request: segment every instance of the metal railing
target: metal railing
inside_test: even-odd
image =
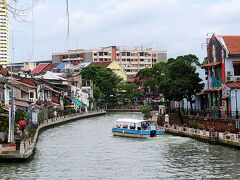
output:
[[[199,116],[204,117],[219,118],[234,119],[238,119],[239,115],[240,115],[239,112],[235,111],[227,112],[229,111],[221,111],[216,109],[214,110],[208,111],[210,110],[193,110],[182,108],[169,108],[171,109],[167,109],[167,113],[181,113],[182,115],[191,116]]]

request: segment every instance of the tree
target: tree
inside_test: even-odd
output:
[[[4,116],[0,116],[0,132],[4,132],[8,130],[9,122],[9,118]],[[0,106],[0,113],[3,114],[9,114],[5,112],[2,106]]]
[[[197,63],[198,60],[197,60],[195,55],[188,55],[184,56],[180,56],[168,63],[168,69],[165,78],[159,84],[160,91],[163,93],[165,98],[170,101],[172,100],[179,101],[185,98],[190,102],[191,108],[192,110],[192,103],[194,103],[193,96],[194,95],[199,92],[203,89],[204,85],[204,84],[200,82],[202,81],[197,72],[196,74],[196,67],[192,66],[192,63]]]
[[[135,97],[141,94],[140,90],[139,92],[138,90],[138,86],[135,84],[123,83],[117,86],[117,87],[119,91],[119,94],[121,94],[121,96],[123,99],[127,99],[133,101]]]
[[[139,71],[136,76],[139,78],[139,85],[143,85],[145,92],[146,93],[150,92],[150,94],[154,96],[158,96],[159,94],[159,90],[158,85],[161,80],[162,82],[163,77],[166,73],[167,69],[166,63],[164,62],[160,62],[156,64],[151,68],[146,68]]]
[[[99,88],[103,95],[103,99],[104,98],[106,102],[110,102],[111,99],[115,97],[116,97],[117,89],[117,85],[124,80],[115,74],[112,70],[108,68],[104,68],[100,66],[91,65],[81,70],[81,74],[84,80],[92,80],[95,85]]]
[[[94,98],[96,101],[101,99],[103,94],[102,93],[99,87],[95,84],[93,86],[93,90]]]

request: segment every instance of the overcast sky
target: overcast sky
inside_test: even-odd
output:
[[[140,0],[69,0],[70,22],[70,35],[67,44],[67,35],[66,0],[39,0],[38,5],[33,9],[34,17],[34,31],[30,10],[25,17],[26,22],[17,22],[10,16],[9,29],[10,48],[12,45],[12,30],[14,35],[15,57],[15,62],[51,59],[52,52],[62,52],[68,49],[74,49],[78,48],[89,49],[93,49],[111,45],[124,46],[131,48],[136,46],[151,47],[157,50],[168,50],[168,58],[191,53],[196,55],[202,60],[206,53],[205,46],[201,47],[201,44],[205,42],[206,34],[213,33],[224,35],[238,35],[240,27],[239,19],[240,15],[240,0]],[[10,56],[12,56],[12,49],[10,49]],[[25,2],[31,0],[21,0]],[[34,33],[34,39],[32,35],[33,31]]]

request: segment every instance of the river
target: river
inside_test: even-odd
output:
[[[112,126],[117,118],[142,118],[141,113],[109,113],[107,115],[83,119],[47,130],[40,134],[35,153],[32,159],[27,162],[16,164],[0,164],[0,179],[84,179],[114,179],[129,179],[133,180],[140,179],[233,179],[239,179],[240,175],[240,151],[238,150],[218,145],[211,145],[188,138],[180,137],[169,135],[163,135],[159,137],[144,139],[136,139],[112,136],[111,131]]]

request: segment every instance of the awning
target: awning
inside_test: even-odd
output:
[[[41,106],[36,104],[35,107],[39,109],[43,109],[44,107]]]
[[[208,92],[221,91],[223,89],[219,88],[212,88],[210,89],[206,89],[203,91]]]
[[[68,105],[63,107],[70,108],[75,108],[80,106]]]
[[[216,62],[218,63],[210,63],[202,65],[201,68],[209,67],[214,66],[221,64],[221,62]]]
[[[49,87],[45,86],[44,88],[47,90],[49,90],[59,94],[61,94],[61,92],[53,89]]]
[[[78,106],[83,106],[83,105],[76,97],[72,97],[71,100]]]
[[[232,61],[232,64],[240,64],[240,61]]]
[[[202,93],[197,93],[196,96],[200,96],[208,94],[205,92],[200,92]]]
[[[62,105],[52,102],[52,105],[55,106],[60,107]]]
[[[225,97],[221,97],[220,99],[226,99],[230,96],[223,96]]]

